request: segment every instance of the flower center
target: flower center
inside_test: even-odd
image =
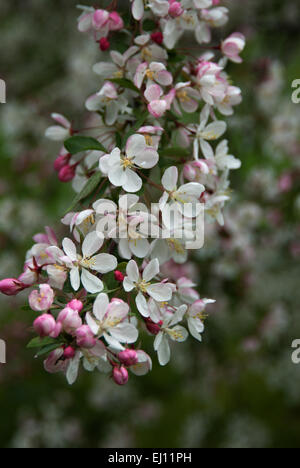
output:
[[[134,166],[134,164],[131,158],[125,157],[122,160],[122,165],[124,169],[130,168]]]
[[[147,293],[147,289],[151,284],[152,283],[148,283],[144,280],[142,280],[138,283],[136,283],[136,287],[143,293]]]
[[[144,135],[145,140],[147,145],[149,146],[153,146],[153,139],[151,135],[145,134],[147,135]]]
[[[154,80],[154,72],[149,69],[147,69],[145,75],[146,73],[146,77],[151,80]]]
[[[178,91],[177,94],[178,99],[182,102],[190,102],[191,100],[191,99],[188,95],[187,91],[185,90],[180,90],[182,91]]]

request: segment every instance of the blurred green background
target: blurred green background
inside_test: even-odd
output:
[[[300,105],[291,103],[292,81],[300,77],[300,3],[277,0],[233,0],[224,2],[231,10],[229,25],[221,31],[221,37],[236,30],[245,33],[248,42],[243,65],[229,65],[231,80],[243,90],[244,102],[228,120],[230,128],[228,137],[232,154],[241,159],[244,166],[232,176],[233,197],[226,210],[225,228],[209,227],[205,248],[194,259],[194,276],[202,296],[215,298],[217,302],[208,319],[202,345],[191,340],[175,349],[170,366],[160,369],[154,356],[154,372],[143,378],[132,377],[127,387],[118,388],[105,375],[83,373],[74,387],[69,388],[63,376],[47,375],[40,360],[34,360],[32,351],[25,347],[31,336],[32,314],[21,310],[26,296],[10,299],[0,296],[0,337],[7,341],[7,365],[0,365],[0,447],[300,447],[300,367],[291,362],[291,342],[300,336],[299,302],[300,212]],[[31,236],[50,224],[60,232],[59,220],[70,202],[73,193],[70,185],[59,184],[52,168],[58,149],[43,136],[50,121],[50,112],[59,112],[76,121],[80,117],[85,98],[98,88],[97,76],[91,72],[91,67],[100,57],[99,49],[87,37],[76,32],[76,0],[11,0],[0,3],[1,78],[7,82],[7,103],[0,108],[0,277],[17,276],[21,271],[25,252],[32,244]]]

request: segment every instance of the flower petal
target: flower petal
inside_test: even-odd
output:
[[[82,269],[81,281],[84,287],[89,293],[94,294],[102,291],[104,287],[102,281],[94,275],[85,269]]]

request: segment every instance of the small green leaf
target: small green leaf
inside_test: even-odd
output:
[[[103,177],[101,172],[97,172],[93,174],[93,175],[87,182],[83,189],[82,190],[79,194],[77,194],[67,212],[69,212],[73,210],[79,202],[89,196],[96,188],[99,184],[102,177]]]
[[[81,136],[74,136],[65,141],[65,147],[69,153],[73,155],[82,152],[92,150],[107,152],[106,148],[97,140],[93,138],[89,137]]]
[[[140,90],[129,80],[125,78],[113,78],[115,79],[110,79],[110,81],[126,89],[130,89],[130,90],[134,91],[139,94],[140,92]]]
[[[64,343],[55,342],[57,343],[50,344],[41,348],[36,354],[35,357],[39,357],[49,353],[62,346],[63,344]]]
[[[189,150],[179,147],[172,147],[174,148],[169,148],[162,150],[159,152],[160,156],[165,157],[186,157],[190,156],[190,154]]]
[[[48,345],[52,344],[53,346],[54,342],[56,344],[58,343],[52,338],[47,337],[45,338],[35,337],[37,338],[33,338],[27,345],[27,348],[31,349],[32,348],[37,348]]]

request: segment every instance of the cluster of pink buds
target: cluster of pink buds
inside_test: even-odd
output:
[[[186,341],[189,336],[201,343],[207,306],[216,301],[201,297],[193,278],[190,253],[199,248],[199,226],[212,221],[224,224],[223,209],[230,196],[230,171],[240,168],[241,161],[229,153],[229,141],[223,137],[227,129],[225,118],[233,114],[235,106],[241,102],[241,90],[233,85],[226,72],[227,60],[238,63],[246,41],[241,33],[234,33],[217,46],[211,46],[212,30],[226,24],[229,11],[216,0],[131,0],[129,22],[116,11],[118,1],[114,1],[108,10],[84,7],[78,25],[80,31],[89,33],[99,44],[103,53],[110,48],[110,36],[122,30],[122,39],[116,49],[103,55],[99,50],[100,60],[92,67],[99,80],[99,88],[85,101],[92,118],[83,121],[82,130],[74,129],[70,121],[60,114],[52,114],[55,124],[46,130],[46,137],[63,145],[54,163],[54,168],[61,182],[71,182],[76,194],[71,210],[62,219],[66,235],[59,241],[50,228],[34,237],[34,245],[27,253],[23,273],[16,279],[0,280],[0,292],[13,296],[30,287],[29,306],[36,314],[33,327],[37,336],[29,343],[29,347],[41,347],[46,372],[63,372],[71,385],[75,382],[80,368],[108,374],[117,385],[126,385],[131,374],[143,376],[152,370],[152,358],[142,349],[143,337],[146,333],[152,340],[159,364],[165,366],[170,362],[172,347]],[[184,35],[202,45],[196,50],[181,49],[179,40]],[[288,176],[279,181],[281,189],[286,190],[289,185]],[[151,31],[145,28],[145,21],[150,19],[156,27]]]

